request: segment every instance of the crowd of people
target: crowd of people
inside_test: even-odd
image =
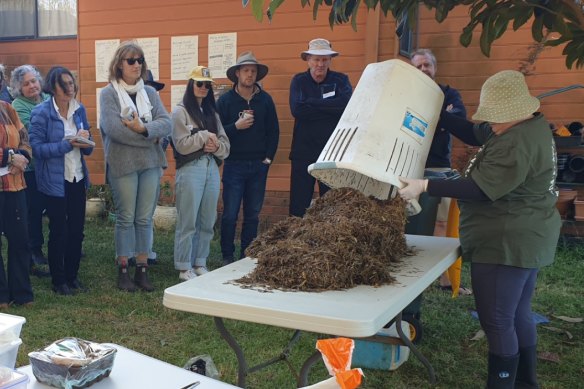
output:
[[[198,66],[190,71],[182,101],[168,114],[157,92],[165,85],[153,81],[143,50],[134,40],[121,43],[109,65],[109,83],[100,93],[100,129],[104,147],[107,183],[111,186],[116,216],[114,238],[119,290],[155,290],[147,274],[153,254],[153,217],[163,169],[167,166],[165,147],[171,145],[176,165],[175,189],[177,213],[174,248],[174,266],[181,282],[205,274],[220,193],[220,169],[223,165],[222,184],[221,252],[224,265],[245,256],[245,250],[257,235],[269,169],[274,160],[279,140],[279,127],[275,104],[260,83],[270,71],[250,52],[244,52],[226,72],[234,87],[215,101],[213,78],[208,67]],[[464,259],[471,262],[471,278],[477,310],[489,344],[487,388],[536,388],[536,331],[530,305],[539,268],[553,262],[561,222],[556,210],[555,151],[548,124],[539,110],[539,100],[531,95],[521,72],[503,71],[491,76],[483,85],[474,124],[466,119],[466,111],[459,93],[449,86],[439,85],[446,97],[427,161],[425,179],[403,178],[402,199],[417,199],[421,194],[458,199],[460,207],[460,240]],[[71,70],[58,66],[51,68],[44,79],[33,65],[22,65],[12,71],[10,91],[0,68],[0,126],[0,227],[8,242],[8,273],[0,265],[0,310],[11,304],[28,305],[34,301],[29,274],[43,275],[37,267],[48,262],[54,293],[67,296],[87,290],[78,277],[84,235],[85,199],[90,177],[84,158],[93,152],[92,135],[84,106],[76,98],[78,86]],[[330,69],[333,58],[339,55],[327,39],[312,39],[300,56],[309,68],[291,79],[289,102],[294,121],[290,155],[291,165],[289,215],[302,218],[312,201],[316,182],[321,196],[330,188],[308,174],[307,167],[316,161],[351,98],[352,88],[348,76]],[[460,176],[451,167],[451,134],[480,149]],[[413,65],[434,80],[438,63],[430,50],[418,50],[410,58]],[[49,217],[48,253],[43,255],[42,212]],[[239,254],[235,252],[235,237],[240,208],[243,212]],[[133,279],[129,273],[132,260],[136,265]]]

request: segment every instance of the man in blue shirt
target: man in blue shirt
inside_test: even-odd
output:
[[[309,42],[308,50],[301,52],[301,58],[308,63],[309,69],[302,73],[296,74],[291,81],[289,102],[294,121],[292,145],[290,154],[291,166],[290,197],[289,214],[293,216],[302,217],[311,203],[314,191],[315,179],[307,171],[308,166],[316,161],[329,138],[335,129],[338,122],[352,95],[352,88],[348,77],[344,74],[330,70],[332,58],[338,56],[339,52],[333,51],[329,40],[318,38]],[[318,182],[320,197],[329,189],[325,184]]]
[[[233,262],[235,247],[234,243],[236,227],[240,207],[243,202],[243,219],[241,235],[241,248],[239,258],[245,257],[245,250],[257,235],[260,214],[263,204],[269,167],[274,159],[279,139],[279,123],[274,103],[270,95],[264,91],[258,83],[268,74],[268,67],[258,62],[251,51],[240,54],[235,65],[226,70],[227,76],[234,84],[233,89],[222,95],[219,99],[217,105],[221,121],[231,144],[230,155],[225,161],[222,180],[223,184],[223,213],[221,223],[221,247],[224,265]]]

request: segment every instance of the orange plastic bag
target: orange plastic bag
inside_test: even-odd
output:
[[[354,343],[353,339],[343,338],[334,338],[330,339],[317,340],[316,348],[321,352],[326,367],[329,374],[334,377],[305,388],[317,389],[318,388],[329,388],[352,389],[358,388],[361,384],[363,374],[361,369],[350,369],[352,357],[352,353],[354,349]]]

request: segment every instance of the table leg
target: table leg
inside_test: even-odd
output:
[[[248,371],[248,367],[246,359],[244,354],[241,348],[237,342],[229,332],[226,328],[224,324],[223,319],[219,317],[214,317],[215,325],[224,340],[225,340],[235,353],[238,361],[238,386],[244,388],[246,384],[246,378]]]
[[[402,320],[402,313],[400,312],[396,318],[395,325],[396,323],[396,329],[401,340],[410,350],[427,369],[429,376],[429,380],[431,384],[436,384],[436,377],[435,372],[432,366],[425,356],[421,353],[404,333],[401,326]]]
[[[304,387],[308,385],[308,377],[310,370],[314,364],[322,360],[321,351],[316,351],[308,358],[307,358],[302,367],[298,379],[298,387]]]
[[[249,367],[243,351],[238,343],[225,326],[222,318],[218,317],[214,317],[215,326],[224,340],[225,340],[235,353],[238,361],[238,386],[244,388],[246,385],[246,379],[248,374],[262,369],[275,363],[282,361],[287,362],[288,366],[298,381],[300,378],[288,360],[293,346],[296,344],[300,337],[302,331],[296,330],[294,333],[288,344],[279,355],[267,361],[251,367]]]

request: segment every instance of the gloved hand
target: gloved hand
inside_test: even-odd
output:
[[[399,180],[406,185],[406,186],[398,190],[400,197],[405,200],[409,200],[418,199],[421,193],[426,192],[428,183],[428,179],[414,179],[402,177],[399,177]]]

